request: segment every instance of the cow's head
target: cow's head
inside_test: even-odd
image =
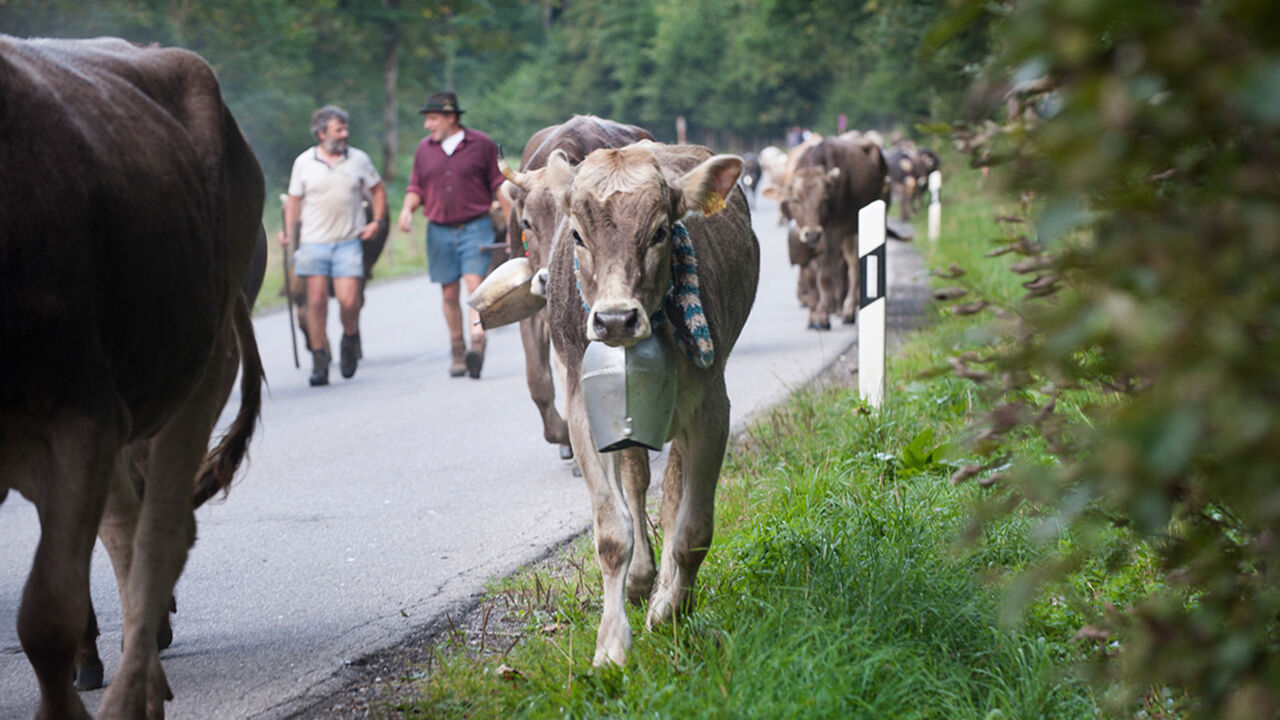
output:
[[[595,150],[575,169],[561,152],[552,153],[547,166],[547,181],[568,221],[566,240],[573,242],[579,285],[589,309],[586,332],[588,339],[616,346],[629,346],[651,335],[650,317],[660,309],[671,282],[672,225],[692,212],[713,212],[722,206],[742,171],[742,160],[732,155],[715,155],[669,183],[665,178],[653,149],[655,144],[644,142],[624,148]]]
[[[799,167],[793,171],[784,187],[766,189],[765,196],[778,202],[783,216],[795,222],[799,230],[799,238],[811,247],[817,247],[823,238],[823,227],[829,220],[830,207],[841,172],[838,167],[828,169],[820,165]]]
[[[503,190],[511,201],[512,207],[510,233],[513,240],[513,250],[522,246],[526,249],[534,277],[531,291],[536,295],[545,295],[548,265],[552,242],[560,217],[558,202],[547,187],[545,169],[520,172],[515,172],[505,165],[501,166],[508,181],[503,186]]]

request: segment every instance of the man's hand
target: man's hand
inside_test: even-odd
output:
[[[277,235],[277,239],[279,243],[282,247],[287,247],[289,243],[289,239],[287,234],[284,230],[280,230]]]
[[[413,215],[413,211],[406,202],[406,206],[402,209],[398,221],[398,227],[400,231],[407,234],[411,231]]]
[[[361,231],[359,236],[361,240],[370,240],[376,235],[381,225],[382,224],[377,220],[367,223]]]

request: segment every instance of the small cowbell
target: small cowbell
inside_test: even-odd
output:
[[[676,376],[670,350],[658,336],[651,336],[627,348],[609,346],[600,342],[589,342],[582,363],[581,389],[592,435],[597,449],[602,452],[611,452],[637,445],[660,451],[667,440],[675,406]]]

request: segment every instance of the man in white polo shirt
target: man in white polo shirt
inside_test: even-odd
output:
[[[364,273],[361,240],[371,238],[388,223],[385,186],[367,154],[348,145],[348,114],[332,104],[313,113],[312,130],[319,143],[305,151],[294,161],[284,210],[285,229],[277,237],[282,246],[290,243],[287,230],[295,227],[301,215],[301,236],[294,257],[294,274],[307,280],[307,335],[313,356],[312,386],[327,385],[330,358],[326,346],[326,325],[330,277],[339,307],[344,334],[340,346],[340,368],[344,379],[355,375],[359,344],[359,282]],[[373,200],[374,220],[366,224],[362,201],[366,187]]]

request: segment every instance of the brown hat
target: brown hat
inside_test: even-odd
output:
[[[426,104],[419,110],[419,114],[432,113],[453,113],[460,116],[465,111],[459,108],[456,95],[452,92],[438,92],[429,96]]]

